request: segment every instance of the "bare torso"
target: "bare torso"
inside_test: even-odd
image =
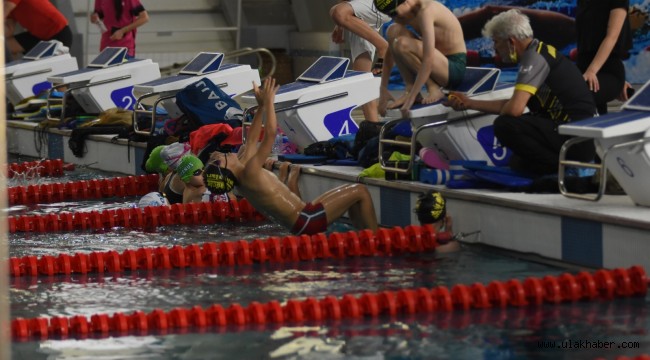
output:
[[[245,197],[254,207],[268,216],[273,218],[288,228],[292,228],[296,221],[305,204],[297,195],[292,192],[279,180],[275,174],[263,168],[251,168],[244,170],[242,176],[248,177],[246,183],[238,185],[237,189],[241,195]]]
[[[405,22],[411,26],[420,34],[426,34],[422,27],[433,25],[435,36],[435,48],[443,54],[448,55],[459,53],[466,53],[466,48],[462,28],[457,18],[449,9],[439,2],[431,0],[411,0],[414,4],[413,9],[414,15]],[[429,21],[433,18],[433,24]]]

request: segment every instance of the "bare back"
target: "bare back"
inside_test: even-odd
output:
[[[263,168],[248,166],[243,171],[241,176],[245,176],[247,180],[241,184],[237,186],[238,191],[257,209],[266,215],[275,219],[287,228],[292,228],[298,217],[305,205],[305,203],[284,184],[278,178],[275,174]]]
[[[449,9],[439,2],[431,0],[412,0],[414,3],[414,9],[418,11],[415,16],[408,21],[408,25],[410,25],[420,34],[425,35],[430,32],[423,27],[433,25],[435,36],[435,48],[444,55],[449,55],[459,53],[466,53],[466,48],[462,28],[457,18]]]

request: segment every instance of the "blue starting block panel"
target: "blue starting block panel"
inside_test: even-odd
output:
[[[41,41],[22,57],[23,59],[30,60],[36,60],[53,56],[56,48],[57,43],[53,41]]]
[[[202,75],[214,72],[219,70],[224,58],[224,54],[218,53],[201,52],[194,57],[179,73],[185,75]]]
[[[94,68],[105,68],[117,65],[123,63],[126,57],[128,49],[125,47],[107,47],[94,59],[90,63],[87,67]]]
[[[605,115],[561,125],[558,129],[559,134],[600,139],[605,139],[644,132],[650,128],[650,113],[642,111],[631,111],[625,110],[620,112],[610,113]]]
[[[350,61],[348,58],[322,56],[300,75],[297,80],[302,81],[319,83],[323,83],[342,79],[346,74]]]
[[[623,109],[630,110],[637,110],[641,111],[650,112],[650,80],[644,84],[644,86],[640,89],[623,105]]]
[[[357,133],[358,128],[350,113],[356,108],[378,98],[379,94],[380,77],[375,77],[369,72],[348,71],[349,59],[334,57],[321,57],[306,70],[295,82],[283,85],[279,89],[275,97],[275,103],[278,125],[287,136],[290,141],[302,149],[315,142],[327,140],[335,137]],[[240,100],[245,106],[250,107],[258,105],[253,94],[244,94]]]

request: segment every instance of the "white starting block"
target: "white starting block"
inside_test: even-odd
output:
[[[379,92],[380,78],[375,77],[369,72],[348,71],[349,59],[336,57],[322,56],[315,62],[293,82],[280,87],[275,97],[275,101],[278,124],[290,141],[302,149],[315,142],[325,141],[338,136],[356,133],[359,128],[351,116],[351,112],[356,108],[378,98]],[[256,107],[255,97],[251,95],[243,95],[241,101],[251,110]]]
[[[57,42],[53,41],[41,41],[19,60],[8,63],[4,68],[6,87],[6,97],[14,106],[19,104],[22,100],[35,95],[43,91],[51,88],[51,83],[47,81],[48,77],[57,74],[77,70],[78,67],[76,59],[69,54],[63,54],[55,55]]]
[[[625,191],[637,205],[650,206],[650,192],[647,187],[650,176],[650,80],[631,98],[624,104],[622,111],[563,125],[558,128],[559,134],[577,136],[564,144],[560,153],[559,187],[564,196],[596,201],[600,199],[605,192],[606,180],[606,169],[610,171],[614,177]],[[564,183],[566,167],[600,169],[600,181],[598,193],[594,195],[587,195],[572,193],[566,190]],[[594,139],[597,153],[602,160],[602,164],[595,164],[566,160],[567,153],[572,146],[578,143]]]
[[[395,119],[387,122],[380,131],[379,160],[382,167],[385,171],[406,174],[411,173],[418,143],[425,147],[436,149],[441,159],[447,162],[454,160],[485,160],[489,165],[506,166],[509,156],[509,150],[499,144],[494,135],[492,126],[496,115],[482,113],[474,110],[456,111],[442,104],[446,98],[435,103],[424,105],[417,104],[412,107],[407,119],[403,119],[399,109],[390,110],[387,117]],[[498,100],[511,98],[515,87],[510,84],[497,85],[500,73],[500,69],[488,68],[467,67],[463,81],[455,91],[464,93],[472,98],[480,100]],[[407,167],[400,167],[390,166],[383,157],[384,147],[389,145],[409,148],[410,160]],[[412,134],[409,141],[395,140],[387,138],[393,128],[404,121],[409,121]]]
[[[134,127],[136,132],[145,135],[149,135],[155,130],[156,110],[159,104],[164,107],[171,118],[183,115],[174,100],[177,92],[189,85],[203,78],[207,78],[217,85],[226,93],[232,97],[237,96],[253,88],[252,82],[260,83],[259,71],[243,64],[222,64],[225,55],[221,53],[200,52],[177,75],[166,77],[133,86],[133,93],[137,99],[134,114]],[[151,119],[151,125],[149,129],[140,129],[136,120],[139,115],[145,115]],[[143,110],[148,106],[150,110]]]
[[[126,109],[132,109],[136,100],[132,91],[134,85],[140,83],[160,78],[160,71],[157,63],[153,63],[150,59],[124,61],[127,53],[127,47],[107,47],[85,68],[49,77],[48,79],[53,85],[48,95],[47,110],[47,118],[53,121],[64,119],[67,96],[73,96],[86,113],[97,114],[108,109],[116,107]],[[62,112],[60,118],[51,117],[51,105],[62,103]],[[64,89],[64,93],[62,98],[52,96],[57,89]]]

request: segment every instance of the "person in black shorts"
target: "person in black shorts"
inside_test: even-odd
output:
[[[528,17],[515,8],[494,16],[484,27],[483,34],[494,41],[495,52],[505,61],[519,64],[519,69],[512,98],[505,100],[479,100],[471,99],[460,93],[452,92],[446,104],[457,110],[471,109],[500,115],[494,120],[494,134],[502,145],[512,150],[513,154],[510,160],[510,167],[514,170],[535,175],[543,175],[557,173],[559,164],[559,154],[562,146],[569,137],[558,134],[558,126],[569,122],[592,117],[597,113],[594,99],[578,68],[555,48],[534,38]],[[593,160],[595,154],[593,142],[584,142],[571,148],[568,159],[587,162]],[[524,113],[527,107],[531,111]]]

